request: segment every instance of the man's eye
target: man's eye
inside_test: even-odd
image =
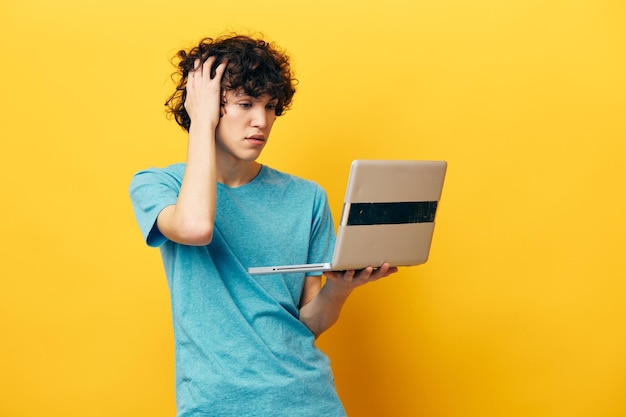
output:
[[[252,104],[250,103],[239,103],[239,105],[243,108],[251,108],[252,106]]]
[[[277,107],[277,105],[275,104],[269,104],[265,106],[267,110],[275,111]]]

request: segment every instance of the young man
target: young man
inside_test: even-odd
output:
[[[130,191],[137,220],[147,244],[160,248],[170,289],[176,349],[176,385],[178,417],[201,416],[344,416],[345,412],[337,395],[328,358],[315,346],[315,338],[336,322],[343,304],[354,288],[396,272],[386,264],[375,270],[368,268],[358,271],[329,272],[324,287],[319,275],[296,274],[252,276],[246,272],[249,266],[330,261],[335,241],[334,228],[325,192],[316,184],[272,169],[256,162],[268,140],[274,121],[290,106],[295,84],[287,55],[274,45],[255,38],[235,35],[216,39],[204,39],[194,49],[178,52],[180,79],[176,91],[166,104],[176,120],[188,133],[187,163],[138,172],[132,180]]]

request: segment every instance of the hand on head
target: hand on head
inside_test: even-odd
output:
[[[216,67],[214,76],[211,78],[211,69],[215,62],[215,57],[211,56],[203,63],[196,59],[194,70],[189,71],[187,81],[186,90],[185,108],[192,122],[201,122],[205,120],[215,126],[219,123],[221,104],[221,82],[223,74],[228,62],[222,62]]]

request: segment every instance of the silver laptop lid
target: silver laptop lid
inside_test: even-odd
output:
[[[356,160],[352,164],[349,183],[346,192],[333,259],[333,270],[359,269],[369,266],[375,267],[387,262],[394,266],[405,266],[423,264],[428,258],[433,235],[436,210],[440,199],[447,166],[445,161]]]

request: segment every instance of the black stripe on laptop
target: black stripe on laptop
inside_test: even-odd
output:
[[[367,225],[390,224],[421,223],[425,223],[434,222],[438,201],[428,201],[424,202],[395,202],[373,203],[351,203],[347,221],[347,225]]]

